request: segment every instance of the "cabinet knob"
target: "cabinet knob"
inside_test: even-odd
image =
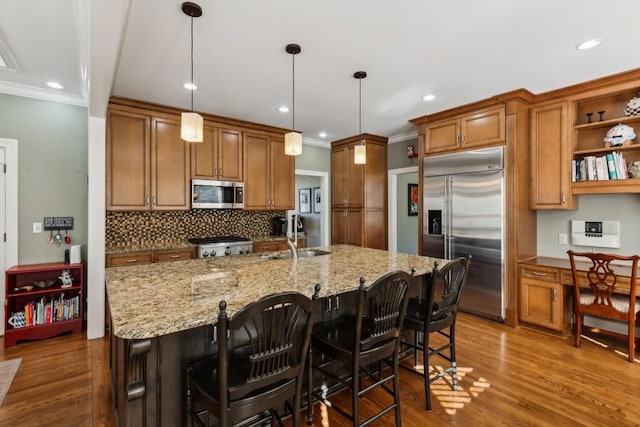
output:
[[[145,199],[145,205],[149,205],[150,201],[150,197],[147,195]]]
[[[137,262],[137,259],[127,259],[126,262],[128,263],[132,263]]]
[[[170,258],[180,258],[181,255],[177,254],[173,254],[175,255],[171,255]]]
[[[152,198],[153,202],[153,206],[156,206],[156,196],[153,196],[153,200]]]

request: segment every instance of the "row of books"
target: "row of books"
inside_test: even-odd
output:
[[[589,181],[620,180],[629,178],[626,161],[620,152],[611,152],[606,155],[600,156],[586,156],[582,159],[572,161],[572,182]]]
[[[80,301],[78,296],[66,299],[65,300],[64,293],[56,297],[49,298],[45,295],[39,300],[31,302],[25,305],[24,309],[25,317],[25,326],[31,326],[44,324],[48,324],[59,321],[74,319],[79,317],[79,307]]]

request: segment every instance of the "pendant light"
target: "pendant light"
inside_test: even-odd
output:
[[[360,145],[356,145],[354,148],[354,164],[366,164],[366,148],[364,139],[362,139]],[[367,78],[367,73],[363,71],[358,71],[354,73],[354,78],[359,79],[359,135],[362,135],[362,129],[361,124],[362,112],[361,114],[362,106],[361,94],[362,92],[362,79]]]
[[[191,17],[191,51],[190,55],[191,59],[191,79],[190,83],[191,87],[191,112],[183,112],[181,115],[181,138],[188,142],[203,142],[203,117],[199,114],[193,111],[193,99],[195,88],[193,77],[193,18],[200,17],[202,14],[202,9],[198,4],[191,2],[184,2],[182,5],[182,10],[186,15]]]
[[[288,44],[286,47],[286,52],[292,55],[292,111],[292,129],[290,133],[285,134],[285,154],[293,156],[302,155],[302,134],[295,131],[295,55],[301,52],[301,47],[297,44]]]

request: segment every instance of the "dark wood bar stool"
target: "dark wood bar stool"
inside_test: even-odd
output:
[[[200,426],[208,425],[201,419],[207,412],[217,418],[217,426],[232,426],[245,421],[249,424],[270,418],[271,424],[275,421],[282,425],[277,409],[287,406],[293,420],[293,426],[298,426],[305,366],[313,321],[313,311],[321,286],[316,285],[313,300],[297,292],[287,292],[270,295],[244,307],[231,318],[227,318],[225,301],[221,302],[217,325],[218,352],[190,365],[187,370],[187,404],[188,416]]]
[[[454,259],[441,269],[436,265],[428,282],[426,298],[410,298],[403,328],[412,330],[414,334],[413,342],[402,342],[403,349],[412,347],[415,367],[419,365],[419,352],[423,354],[423,370],[422,374],[402,363],[401,367],[423,376],[424,380],[425,398],[427,411],[432,409],[431,402],[430,384],[436,380],[450,373],[452,377],[453,391],[457,390],[457,369],[455,347],[455,326],[460,299],[470,266],[471,256]],[[442,371],[430,377],[430,356],[438,355],[449,362],[450,366]],[[429,337],[431,333],[438,333],[447,339],[444,345],[434,348],[430,343]],[[440,296],[436,296],[438,292],[442,292]]]
[[[409,286],[415,276],[398,270],[377,279],[370,287],[365,287],[365,279],[361,278],[357,298],[357,305],[355,315],[345,315],[333,320],[319,323],[312,329],[312,351],[320,353],[321,362],[310,366],[335,383],[329,391],[309,392],[309,414],[312,414],[312,399],[315,397],[352,421],[353,426],[366,426],[390,411],[395,410],[395,421],[397,426],[401,425],[398,372],[400,333],[406,310]],[[359,401],[363,395],[377,386],[381,386],[393,396],[393,402],[375,415],[361,422],[359,418]],[[330,402],[327,396],[344,387],[350,388],[352,393],[352,409],[350,413]],[[344,374],[335,365],[342,366],[346,364],[348,368]],[[391,390],[387,385],[388,381],[393,385]],[[392,368],[386,372],[384,366]],[[326,387],[324,381],[320,388]]]

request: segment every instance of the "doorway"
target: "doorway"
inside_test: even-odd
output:
[[[288,215],[295,213],[299,213],[303,220],[307,247],[322,246],[326,246],[330,244],[330,231],[329,216],[330,212],[329,195],[329,173],[320,171],[304,170],[295,169],[295,211],[289,211]],[[299,201],[301,189],[305,195],[309,189],[310,203],[304,206],[302,213]]]
[[[5,301],[5,273],[6,269],[18,264],[18,245],[17,241],[18,219],[18,161],[17,140],[7,139],[0,138],[0,274],[0,300]],[[0,304],[0,319],[5,319],[4,304]],[[0,335],[4,335],[4,320],[0,324]]]
[[[407,253],[417,255],[418,237],[419,229],[418,216],[410,215],[408,211],[409,197],[407,184],[418,184],[418,166],[388,170],[388,196],[389,216],[388,231],[389,251]]]

